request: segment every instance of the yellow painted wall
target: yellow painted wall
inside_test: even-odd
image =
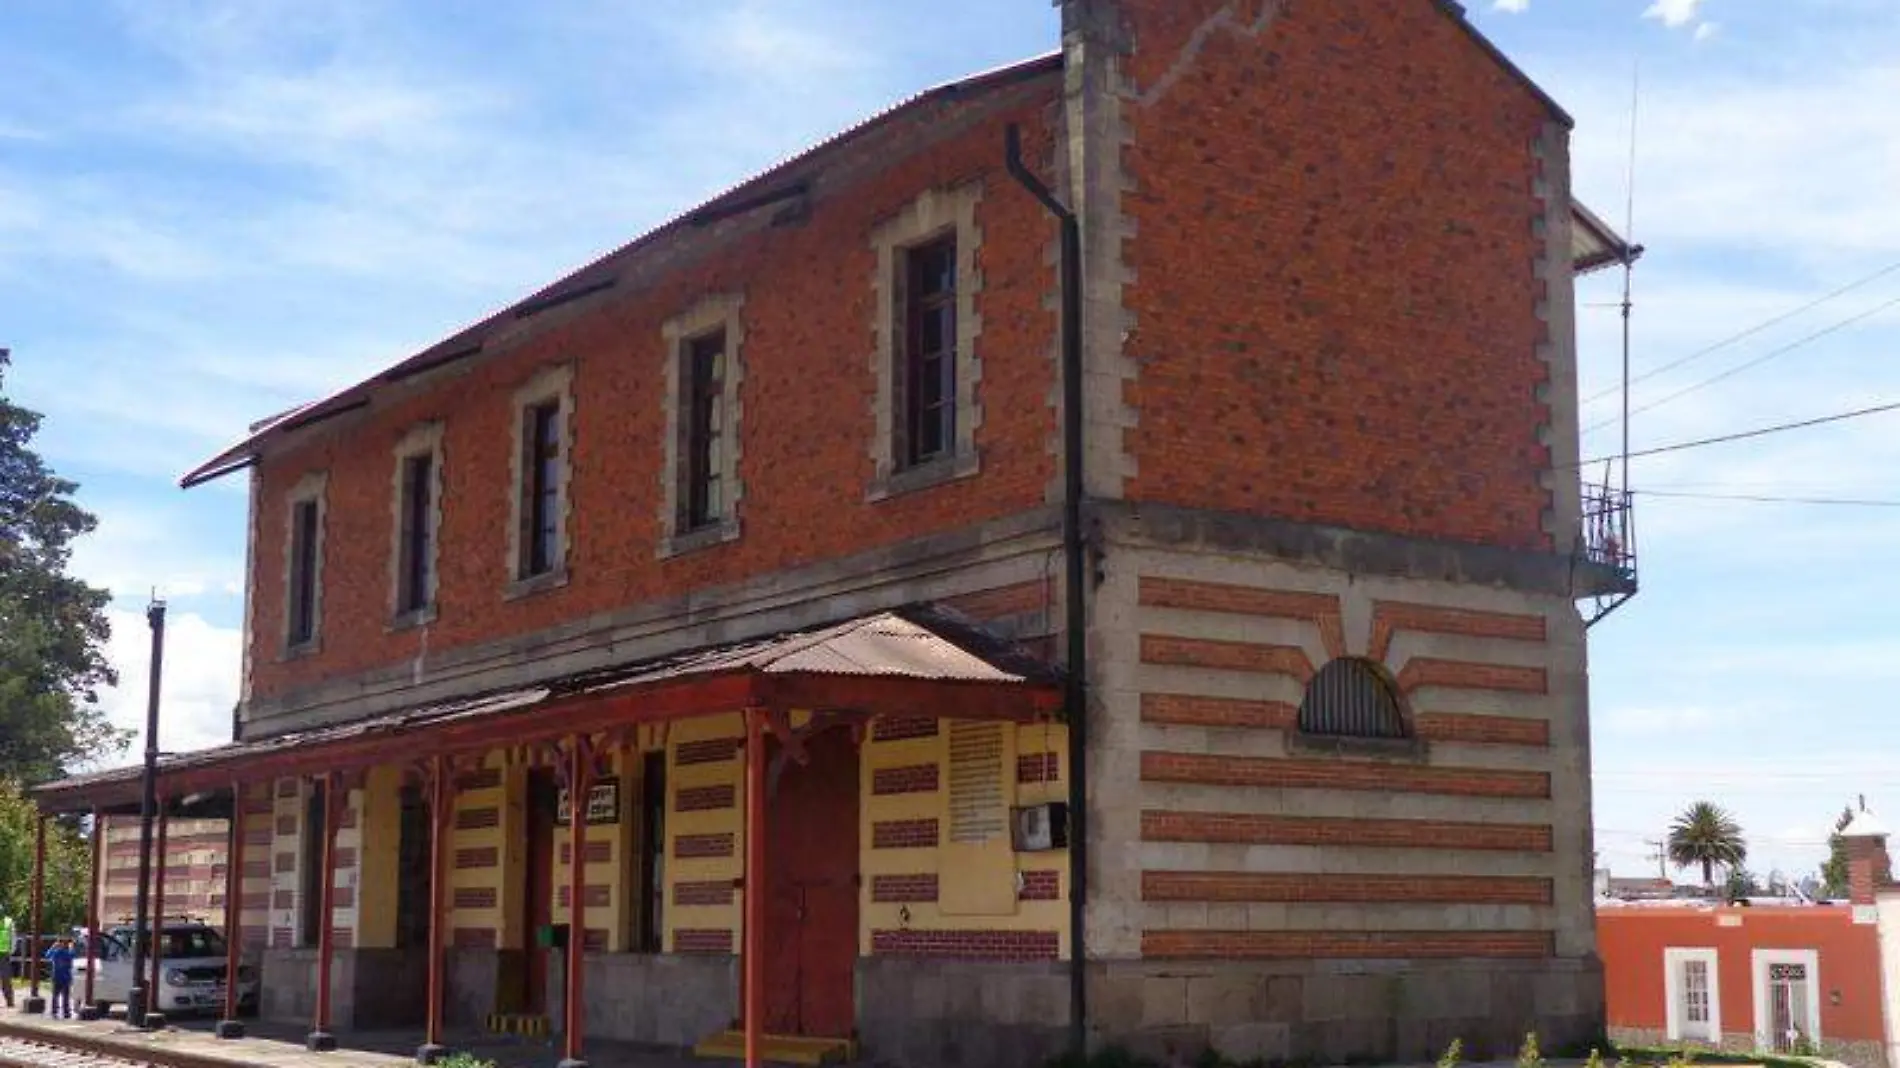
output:
[[[1069,954],[1067,914],[1068,853],[1064,850],[1026,854],[1014,853],[1007,833],[980,847],[949,844],[949,722],[943,722],[934,736],[884,741],[868,737],[861,754],[860,845],[861,849],[860,954],[871,955],[874,930],[952,931],[990,930],[1058,932],[1062,957]],[[1054,725],[1004,726],[1004,797],[1011,806],[1067,800],[1067,729]],[[877,822],[937,819],[939,833],[936,847],[873,849]],[[935,792],[875,795],[872,787],[877,770],[929,764],[938,767],[938,788]],[[878,876],[936,875],[938,883],[938,901],[874,902],[875,881]],[[1017,876],[1038,872],[1055,872],[1060,895],[1055,900],[1017,901]],[[1057,776],[1052,782],[1017,783],[1018,757],[1054,753]]]
[[[738,713],[679,722],[670,727],[667,740],[668,764],[666,831],[668,840],[663,870],[668,894],[663,908],[664,945],[667,952],[676,952],[676,934],[681,930],[730,930],[732,950],[737,953],[742,940],[743,890],[735,890],[728,905],[676,905],[676,889],[680,883],[732,882],[742,877],[744,857],[744,759],[742,750],[735,750],[727,760],[680,765],[679,757],[682,746],[744,736],[744,719]],[[681,790],[722,785],[732,786],[734,803],[730,808],[680,812],[678,802]],[[678,841],[682,836],[731,835],[732,847],[729,857],[676,857]]]
[[[504,924],[504,909],[514,896],[502,883],[506,869],[500,860],[509,853],[508,828],[523,826],[525,798],[520,789],[523,777],[510,767],[504,753],[492,752],[483,759],[480,769],[493,772],[497,777],[496,785],[455,792],[454,802],[457,813],[494,810],[497,822],[488,827],[462,827],[451,821],[444,864],[449,892],[449,941],[456,929],[497,930],[499,944],[513,933],[514,927]],[[498,862],[492,867],[462,867],[457,857],[470,851],[493,850]],[[492,894],[493,905],[457,904],[457,890]]]
[[[357,840],[356,869],[344,873],[338,884],[354,882],[354,906],[350,911],[355,946],[362,948],[393,948],[396,943],[403,773],[398,766],[386,765],[370,770],[363,788],[352,793],[352,802],[357,814],[354,834]],[[344,910],[339,908],[336,921],[339,928],[345,925]]]

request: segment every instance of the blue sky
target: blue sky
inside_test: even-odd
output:
[[[144,685],[143,599],[158,587],[174,605],[167,677],[168,749],[211,744],[226,734],[237,681],[244,497],[241,477],[183,494],[174,478],[264,416],[363,376],[521,295],[695,201],[914,89],[1053,47],[1056,15],[1043,0],[964,0],[951,20],[937,0],[577,0],[528,6],[373,3],[11,1],[0,23],[0,343],[15,351],[9,393],[50,416],[41,445],[102,519],[76,566],[117,593],[115,652],[126,677],[112,711],[136,723]],[[1883,0],[1468,0],[1472,18],[1577,116],[1574,165],[1579,195],[1622,225],[1632,68],[1642,70],[1635,234],[1651,251],[1638,271],[1634,366],[1653,369],[1900,261],[1900,134],[1886,105],[1900,94],[1900,8]],[[1645,845],[1687,801],[1707,797],[1737,811],[1762,868],[1811,869],[1832,815],[1854,794],[1900,806],[1893,693],[1900,676],[1900,581],[1885,564],[1900,535],[1900,511],[1655,497],[1640,504],[1643,594],[1591,633],[1599,849],[1620,874],[1654,870]],[[1859,321],[1637,416],[1636,444],[1664,443],[1899,398],[1900,270],[1636,387],[1639,406],[1859,315]],[[1635,485],[1660,492],[1900,498],[1900,415],[1636,462]],[[1585,397],[1614,385],[1619,350],[1613,309],[1580,311]],[[1615,279],[1596,277],[1579,294],[1591,306],[1615,300]],[[1586,456],[1614,448],[1611,426],[1586,436]],[[1585,425],[1616,414],[1609,397],[1585,408]]]

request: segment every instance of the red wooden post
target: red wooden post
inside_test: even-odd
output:
[[[569,907],[568,942],[565,952],[566,973],[563,1028],[564,1052],[560,1068],[583,1068],[584,986],[586,858],[585,854],[588,799],[591,791],[592,751],[590,740],[583,734],[571,739],[568,754],[567,783],[569,795],[570,836]]]
[[[307,1036],[306,1047],[314,1052],[329,1052],[336,1048],[335,1037],[330,1033],[331,1013],[331,982],[334,924],[334,889],[336,840],[342,805],[337,802],[341,784],[335,771],[322,776],[324,795],[324,819],[319,900],[320,915],[315,1019],[312,1032]]]
[[[162,1012],[161,980],[162,972],[165,886],[168,863],[167,843],[169,819],[161,796],[157,817],[156,848],[157,861],[153,883],[153,912],[149,926],[151,940],[149,993],[147,999],[147,1011]]]
[[[746,773],[745,858],[743,873],[743,981],[742,1002],[746,1068],[760,1068],[763,1026],[764,960],[766,900],[765,849],[765,709],[753,708],[746,711],[747,731],[745,746]]]
[[[46,817],[39,813],[37,821],[35,857],[30,889],[31,928],[28,936],[30,986],[26,1009],[29,1014],[44,1013],[45,1005],[40,992],[41,959],[46,950],[43,941],[43,928],[44,882],[46,859]]]
[[[452,772],[447,760],[438,754],[428,767],[429,808],[431,815],[428,950],[428,986],[424,1044],[417,1052],[416,1061],[429,1066],[447,1054],[442,1044],[445,955],[443,930],[446,907],[448,874],[443,870],[447,838],[452,828],[453,803]]]
[[[216,1036],[224,1040],[244,1037],[244,1028],[239,1018],[242,932],[242,909],[246,803],[244,786],[234,781],[232,789],[232,813],[228,824],[227,869],[225,888],[225,909],[224,932],[227,943],[226,958],[224,1018],[216,1025]]]
[[[93,1011],[95,992],[95,973],[97,965],[97,953],[101,924],[101,885],[104,875],[106,818],[95,806],[93,810],[91,883],[88,895],[86,954],[86,972],[82,1013],[89,1016]]]

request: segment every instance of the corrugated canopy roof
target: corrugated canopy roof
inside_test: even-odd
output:
[[[919,604],[824,626],[559,677],[538,685],[490,692],[344,724],[160,757],[160,779],[216,772],[222,782],[283,754],[305,750],[314,757],[343,745],[355,753],[372,744],[382,763],[400,759],[396,747],[409,742],[417,759],[449,729],[484,721],[516,731],[509,741],[528,742],[580,729],[563,718],[541,714],[555,703],[629,708],[624,716],[574,721],[599,730],[641,721],[639,697],[663,687],[711,681],[766,681],[759,692],[771,693],[771,680],[900,680],[941,685],[950,704],[970,696],[972,718],[985,715],[992,705],[979,706],[973,697],[1004,686],[1037,693],[1011,704],[1023,712],[1054,713],[1061,671],[1011,642],[999,639],[959,613],[938,605]],[[139,782],[142,768],[134,766],[68,777],[33,789],[43,804],[88,806]],[[911,709],[877,708],[846,709],[874,714]],[[637,703],[625,706],[609,700],[618,696]],[[804,695],[824,692],[808,688],[792,691]],[[740,711],[743,701],[722,710]]]

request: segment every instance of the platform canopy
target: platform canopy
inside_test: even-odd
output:
[[[612,734],[648,724],[756,708],[1029,722],[1054,716],[1061,710],[1061,671],[1014,644],[999,639],[950,608],[921,604],[765,638],[696,649],[345,723],[160,757],[159,779],[164,796],[182,807],[227,794],[233,784],[348,770],[401,761],[553,741],[577,734]],[[141,768],[135,766],[69,777],[32,790],[42,812],[137,812]]]

